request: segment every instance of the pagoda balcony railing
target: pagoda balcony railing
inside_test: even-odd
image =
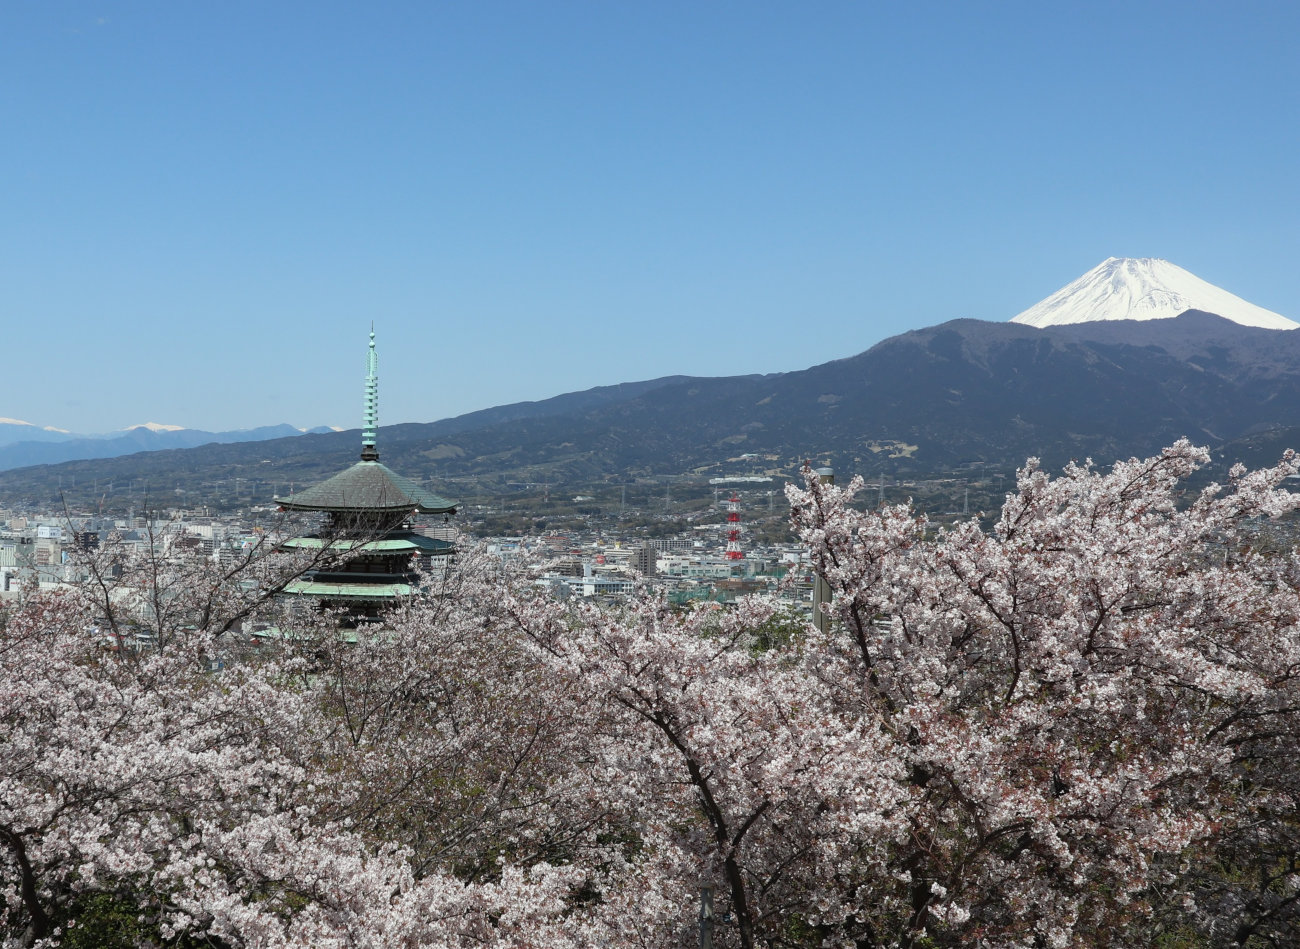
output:
[[[316,571],[311,574],[310,578],[313,582],[328,583],[355,583],[381,585],[396,583],[412,583],[420,575],[413,571],[385,573],[369,572],[329,571]]]

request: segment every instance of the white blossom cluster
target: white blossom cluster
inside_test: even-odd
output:
[[[14,945],[74,943],[87,927],[131,924],[126,946],[195,937],[230,946],[696,946],[701,887],[712,889],[714,946],[1096,946],[1196,936],[1208,944],[1296,938],[1299,889],[1296,755],[1300,739],[1300,560],[1253,544],[1253,519],[1289,514],[1300,500],[1280,488],[1296,460],[1190,494],[1185,485],[1207,456],[1182,442],[1155,458],[1120,463],[1104,474],[1076,465],[1054,480],[1030,463],[990,532],[973,522],[937,531],[904,505],[861,511],[854,492],[816,483],[790,493],[795,523],[833,593],[829,633],[790,619],[777,601],[747,600],[733,610],[675,610],[651,597],[615,609],[551,602],[475,555],[375,625],[341,636],[331,617],[300,623],[261,647],[237,649],[239,625],[262,609],[284,576],[265,566],[219,575],[152,561],[94,572],[85,590],[33,597],[5,616],[0,654],[0,930]],[[130,614],[154,625],[156,646],[126,651],[102,634]]]

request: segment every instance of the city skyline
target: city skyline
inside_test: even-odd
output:
[[[1111,256],[1162,257],[1257,305],[1300,320],[1295,224],[1300,198],[1292,162],[1300,140],[1300,13],[1286,5],[1106,4],[1060,10],[1032,4],[875,6],[492,4],[459,7],[396,2],[362,11],[344,4],[114,5],[77,2],[0,8],[0,177],[0,309],[6,316],[11,378],[0,415],[85,433],[153,422],[217,431],[275,424],[361,426],[364,340],[374,320],[380,353],[381,425],[435,419],[596,386],[676,374],[717,375],[789,371],[857,353],[891,335],[960,317],[1005,321]]]

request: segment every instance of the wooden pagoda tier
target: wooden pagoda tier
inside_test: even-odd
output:
[[[285,541],[280,548],[289,552],[330,553],[331,566],[310,571],[284,588],[286,594],[317,599],[325,607],[344,607],[352,613],[373,616],[386,604],[411,593],[422,569],[455,553],[454,544],[416,532],[410,524],[415,514],[450,515],[456,512],[456,504],[424,489],[374,460],[364,460],[323,482],[290,496],[276,499],[283,510],[324,513],[326,519],[317,532]]]
[[[318,569],[287,585],[284,593],[319,598],[324,601],[369,602],[380,604],[411,593],[418,578],[416,565],[426,569],[435,558],[451,557],[456,551],[453,543],[405,530],[388,534],[381,539],[368,541],[331,539],[311,536],[295,538],[281,545],[282,550],[316,552],[328,547],[342,558],[338,566],[328,569]]]

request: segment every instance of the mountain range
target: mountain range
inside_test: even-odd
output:
[[[302,430],[286,424],[223,432],[212,432],[150,422],[132,426],[120,431],[98,434],[78,434],[52,427],[42,427],[18,419],[0,418],[0,470],[83,459],[109,458],[146,451],[194,447],[206,444],[257,441],[334,431],[327,427]]]
[[[505,406],[437,422],[383,427],[378,441],[384,463],[453,497],[470,482],[481,495],[509,482],[584,483],[692,474],[793,473],[804,458],[866,476],[907,477],[979,467],[1008,472],[1032,454],[1050,468],[1088,456],[1100,463],[1153,452],[1182,435],[1215,448],[1226,463],[1300,440],[1300,332],[1255,326],[1196,309],[1158,320],[1107,319],[1103,305],[1093,321],[1046,320],[1041,328],[1018,321],[999,323],[959,319],[892,337],[855,356],[794,372],[717,378],[672,376]],[[327,476],[355,460],[361,440],[355,431],[163,451],[0,473],[0,495],[41,503],[61,492],[97,501],[105,485],[188,495],[188,500],[220,505],[250,498],[266,498]],[[1078,307],[1065,294],[1060,315]]]

